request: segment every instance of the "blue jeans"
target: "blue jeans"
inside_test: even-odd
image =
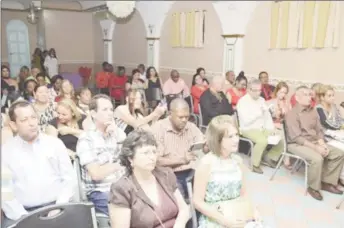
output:
[[[108,205],[109,197],[109,192],[105,192],[96,191],[92,192],[88,195],[88,199],[95,205],[95,211],[98,212],[102,213],[106,215],[109,215]]]
[[[185,200],[189,200],[189,198],[187,188],[187,184],[186,179],[191,175],[194,170],[190,169],[188,170],[187,170],[175,172],[175,176],[176,174],[178,188],[182,195]]]

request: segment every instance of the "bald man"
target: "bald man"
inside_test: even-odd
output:
[[[222,76],[215,76],[211,79],[210,86],[206,91],[204,91],[200,98],[200,104],[202,116],[202,125],[207,126],[211,120],[213,118],[219,115],[233,115],[233,110],[232,106],[223,92],[223,87],[225,80]]]
[[[314,198],[321,201],[323,198],[320,192],[322,190],[337,194],[342,194],[343,192],[338,189],[338,184],[339,178],[344,162],[344,152],[325,143],[323,131],[317,112],[311,105],[312,93],[310,89],[304,86],[297,88],[295,95],[297,103],[292,110],[287,113],[285,121],[286,121],[288,147],[288,151],[305,159],[309,162],[308,177],[308,193]]]
[[[170,78],[164,83],[163,88],[163,92],[165,96],[174,95],[181,95],[182,97],[186,97],[190,96],[190,90],[183,79],[180,78],[180,75],[178,71],[176,70],[172,70],[170,74]]]
[[[204,143],[205,139],[203,134],[197,127],[196,125],[188,121],[190,116],[190,111],[188,103],[183,98],[176,98],[171,103],[170,115],[166,118],[158,121],[152,125],[151,130],[157,140],[158,146],[158,150],[160,154],[158,161],[158,165],[172,168],[176,175],[179,189],[186,200],[188,198],[186,184],[186,179],[191,173],[194,167],[194,161],[198,158],[197,154],[189,150],[193,144],[201,142]]]

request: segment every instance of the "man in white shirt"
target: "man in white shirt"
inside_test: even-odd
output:
[[[268,144],[268,139],[278,134],[274,126],[272,118],[264,99],[260,97],[261,89],[261,82],[257,79],[253,79],[248,86],[247,94],[240,99],[237,105],[237,111],[239,119],[240,131],[243,136],[253,141],[255,145],[253,149],[253,153],[251,155],[252,171],[260,174],[264,173],[260,167],[260,164],[267,146]],[[267,165],[271,167],[275,167],[280,156],[283,151],[283,145],[284,141],[280,136],[280,140],[268,151],[264,157],[264,160]]]
[[[33,107],[28,101],[17,101],[11,105],[9,110],[10,126],[18,133],[15,137],[8,140],[2,147],[2,166],[5,166],[11,173],[10,183],[8,183],[9,189],[13,196],[11,200],[2,200],[2,209],[6,217],[5,220],[10,223],[18,219],[32,211],[45,206],[55,204],[60,204],[69,202],[74,196],[77,183],[76,175],[69,158],[67,150],[62,141],[58,138],[39,133],[38,116]],[[49,215],[56,215],[56,210]]]
[[[81,134],[78,141],[76,152],[80,160],[81,170],[81,177],[85,186],[86,194],[89,200],[94,203],[96,211],[104,214],[109,215],[108,208],[108,200],[111,184],[119,179],[125,172],[125,168],[121,166],[118,159],[120,148],[118,144],[126,138],[126,134],[119,128],[115,125],[113,114],[113,105],[111,101],[111,98],[103,94],[98,94],[91,99],[89,106],[91,116],[94,123],[92,128]]]

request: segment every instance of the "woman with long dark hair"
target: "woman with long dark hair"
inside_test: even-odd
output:
[[[153,112],[148,115],[145,115],[145,111],[143,105],[143,101],[142,94],[137,90],[129,89],[127,92],[126,103],[125,105],[121,105],[116,108],[114,114],[117,124],[123,131],[127,134],[137,128],[146,128],[151,121],[157,120],[166,112],[166,107],[161,105],[157,106]]]

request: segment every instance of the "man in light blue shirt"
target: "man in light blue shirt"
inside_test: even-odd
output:
[[[33,107],[28,101],[17,101],[11,105],[9,109],[10,125],[13,130],[17,132],[16,136],[8,140],[2,147],[2,166],[4,166],[11,172],[10,189],[8,189],[13,195],[12,199],[2,201],[2,209],[6,217],[5,220],[12,222],[18,219],[32,211],[48,205],[67,203],[73,198],[77,184],[76,175],[69,158],[67,150],[62,141],[55,137],[49,136],[39,132],[38,116]],[[50,216],[56,214],[56,210],[50,214]]]

